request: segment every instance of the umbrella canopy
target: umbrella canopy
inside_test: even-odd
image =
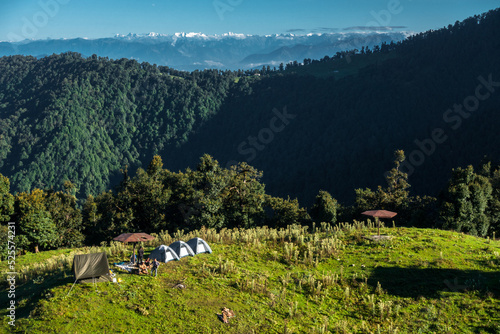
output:
[[[392,218],[398,214],[396,213],[391,211],[383,210],[370,210],[362,212],[363,215],[371,216],[375,218],[388,218]],[[378,230],[378,234],[380,237],[380,222],[376,219],[377,223]]]
[[[368,210],[361,213],[364,215],[381,218],[392,218],[397,215],[397,213],[385,210]]]
[[[113,239],[113,240],[118,241],[125,242],[123,243],[132,242],[143,242],[155,239],[155,237],[145,233],[124,233],[114,238]]]

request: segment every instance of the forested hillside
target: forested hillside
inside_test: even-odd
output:
[[[187,141],[189,134],[217,112],[225,98],[230,82],[234,81],[232,72],[209,71],[188,73],[126,59],[113,61],[99,57],[84,58],[73,52],[39,59],[17,56],[0,58],[0,173],[10,177],[14,191],[28,191],[36,187],[43,188],[54,187],[60,190],[65,180],[72,180],[77,186],[81,197],[102,192],[117,183],[121,177],[119,170],[127,166],[135,168],[144,162],[148,163],[156,152],[164,152],[165,144],[178,145]]]
[[[270,193],[280,196],[297,196],[303,205],[310,205],[319,188],[326,190],[343,203],[351,204],[355,196],[354,189],[384,185],[384,173],[391,168],[394,149],[403,149],[409,159],[402,169],[410,175],[409,180],[414,194],[437,196],[448,180],[452,168],[474,164],[478,165],[485,156],[490,160],[500,160],[500,138],[497,133],[500,125],[500,12],[496,10],[482,16],[474,17],[439,30],[416,35],[403,42],[349,55],[340,55],[304,66],[291,66],[285,72],[255,82],[224,104],[220,112],[196,135],[166,159],[166,165],[175,169],[194,164],[202,153],[212,154],[223,165],[228,162],[245,160],[264,172],[263,182]],[[285,107],[290,116],[285,122],[272,120],[277,116],[274,108],[282,114]],[[329,72],[331,76],[324,78],[307,76],[308,67],[312,73]],[[286,75],[296,72],[301,75]]]
[[[244,160],[262,172],[267,192],[275,196],[298,198],[302,205],[310,205],[320,189],[326,190],[343,203],[353,203],[355,188],[375,187],[384,183],[384,173],[392,167],[394,150],[403,148],[408,158],[405,167],[414,193],[436,196],[449,179],[452,168],[480,162],[486,154],[491,161],[500,159],[498,129],[500,125],[500,10],[495,10],[436,31],[416,35],[403,42],[345,54],[331,55],[320,63],[307,61],[300,74],[294,74],[293,65],[282,71],[261,71],[260,76],[249,76],[243,72],[199,71],[189,73],[125,59],[111,60],[94,56],[87,59],[73,52],[41,58],[17,56],[0,58],[0,173],[10,178],[12,192],[53,187],[60,190],[65,180],[71,180],[77,187],[80,198],[114,188],[121,179],[120,169],[145,167],[156,153],[161,155],[166,167],[174,171],[196,166],[204,152],[212,155],[224,167]],[[308,68],[317,73],[319,65],[332,74],[319,77],[307,75]]]

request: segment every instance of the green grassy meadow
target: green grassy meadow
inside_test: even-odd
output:
[[[257,228],[245,230],[203,230],[172,236],[161,232],[154,242],[167,244],[177,239],[186,241],[195,235],[205,239],[212,246],[213,254],[202,254],[161,265],[157,277],[133,275],[116,269],[111,263],[124,260],[131,252],[117,243],[106,247],[111,267],[122,283],[77,284],[67,296],[73,282],[70,257],[79,252],[96,252],[98,248],[53,251],[18,256],[15,268],[23,272],[16,285],[16,327],[7,325],[5,306],[1,308],[2,331],[25,333],[183,333],[500,333],[500,242],[443,230],[408,228],[382,228],[381,233],[393,236],[391,240],[374,242],[362,237],[377,233],[371,222],[335,225],[326,224],[310,228],[294,225],[284,229]],[[216,315],[224,306],[236,312],[227,325],[221,322]],[[2,305],[8,305],[7,293],[4,288],[0,300]],[[185,284],[185,289],[173,288],[178,283]],[[6,263],[2,261],[0,269],[7,272]],[[155,244],[146,245],[146,251],[152,250]],[[37,263],[44,263],[46,267],[35,267]]]

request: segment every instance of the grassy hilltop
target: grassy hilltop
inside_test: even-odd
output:
[[[188,235],[160,233],[155,242],[168,244],[177,239],[186,240],[197,235],[208,241],[214,254],[202,254],[161,265],[157,278],[117,272],[123,283],[99,283],[95,289],[92,285],[76,285],[68,297],[73,278],[70,271],[73,253],[94,252],[99,249],[59,250],[21,256],[17,260],[17,271],[21,272],[16,290],[16,332],[43,333],[91,333],[102,332],[159,333],[167,331],[171,333],[466,333],[498,333],[500,329],[500,242],[447,231],[411,228],[383,228],[380,232],[393,236],[392,240],[375,243],[362,238],[377,232],[372,223],[354,223],[335,226],[324,224],[311,229],[294,225],[284,229],[256,228],[214,231],[209,229],[193,232]],[[105,247],[111,263],[125,258],[131,253],[120,244]],[[216,316],[224,306],[230,308],[237,315],[224,325]],[[7,295],[3,293],[0,300],[5,306]],[[182,281],[186,289],[173,288]],[[1,262],[2,272],[6,272],[6,262]],[[3,321],[3,331],[12,331]],[[6,309],[2,308],[0,314],[5,320]]]

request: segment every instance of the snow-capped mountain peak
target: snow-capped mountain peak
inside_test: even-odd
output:
[[[85,56],[97,55],[114,59],[127,58],[167,66],[181,70],[189,70],[209,68],[230,69],[245,69],[266,66],[273,66],[295,60],[302,62],[305,58],[320,59],[327,55],[331,56],[340,51],[359,49],[363,46],[373,47],[384,42],[398,41],[406,38],[410,34],[406,32],[365,32],[354,32],[312,33],[302,35],[289,33],[285,34],[253,35],[231,32],[221,34],[209,35],[199,32],[178,32],[170,35],[153,32],[141,34],[133,33],[116,35],[112,38],[94,39],[68,39],[26,40],[14,43],[6,42],[0,42],[0,56],[18,54],[41,56],[70,51],[78,52]]]

